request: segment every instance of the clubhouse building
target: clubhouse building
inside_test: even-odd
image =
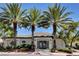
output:
[[[51,33],[37,32],[38,33],[34,33],[34,39],[35,49],[52,49],[53,45],[52,33],[51,35]],[[32,39],[30,38],[32,38],[31,35],[26,35],[28,36],[24,37],[19,36],[19,38],[17,35],[16,40],[16,45],[20,45],[24,43],[27,44],[31,44]],[[3,37],[1,41],[0,39],[0,45],[1,43],[2,42],[4,47],[9,46],[11,46],[11,43],[13,39],[13,37],[5,37],[4,39]],[[57,48],[65,48],[65,45],[63,40],[61,39],[56,39],[56,42]]]

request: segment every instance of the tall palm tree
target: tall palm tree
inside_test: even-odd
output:
[[[5,4],[5,7],[1,7],[2,11],[1,13],[0,11],[0,21],[5,22],[3,23],[8,24],[12,26],[13,24],[14,37],[14,44],[16,47],[16,41],[17,29],[17,25],[20,26],[23,21],[25,12],[26,12],[26,10],[22,10],[21,8],[22,4],[13,3],[11,4]]]
[[[49,6],[47,11],[44,11],[44,16],[46,20],[49,20],[46,22],[50,23],[51,26],[52,24],[53,31],[53,35],[54,39],[53,43],[54,53],[56,49],[56,39],[57,35],[56,37],[57,28],[59,28],[64,27],[62,25],[66,23],[67,24],[72,21],[70,19],[72,18],[67,17],[71,14],[73,13],[69,11],[66,11],[66,8],[61,6],[60,4],[54,4],[54,6],[50,7]]]
[[[32,43],[32,48],[33,50],[35,46],[34,43],[34,32],[36,28],[37,27],[39,22],[40,22],[42,18],[40,10],[36,9],[37,8],[33,8],[29,10],[28,11],[26,15],[26,20],[23,22],[25,22],[23,26],[23,27],[31,29],[32,35],[32,40],[31,45]]]

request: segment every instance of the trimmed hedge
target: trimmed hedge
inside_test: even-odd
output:
[[[6,49],[4,47],[0,46],[0,51],[4,51]]]
[[[32,51],[30,52],[36,51],[32,49],[32,45],[30,44],[24,44],[26,43],[19,45],[15,47],[9,46],[8,46],[5,48],[1,46],[0,47],[0,51],[4,52],[3,51],[5,52],[10,51],[11,51],[24,52]]]
[[[59,51],[68,53],[72,53],[72,51],[66,48],[64,49],[56,49]]]
[[[28,44],[24,44],[16,46],[17,49],[24,48],[32,49],[31,48],[32,45]]]
[[[56,49],[56,50],[61,52],[72,53],[72,51],[67,48],[63,49]],[[54,49],[51,49],[51,52],[54,52]]]

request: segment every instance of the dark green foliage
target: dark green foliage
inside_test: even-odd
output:
[[[76,43],[74,48],[77,49],[79,49],[79,43]]]
[[[18,45],[17,47],[16,45],[16,49],[20,49],[22,47]]]
[[[52,47],[51,52],[54,52],[54,48],[53,49]]]
[[[62,48],[64,49],[55,49],[58,51],[68,53],[72,53],[72,51],[67,48]],[[54,52],[54,48],[53,49],[52,47],[51,52]]]
[[[31,47],[33,46],[29,44],[22,44],[18,46],[16,46],[16,48],[18,51],[19,52],[26,52],[30,51],[33,52],[34,50],[33,51]]]
[[[0,46],[0,51],[5,51],[3,52],[12,51],[10,52],[15,51],[17,50],[17,52],[23,52],[32,51],[31,46],[33,45],[27,44],[22,44],[15,47],[9,46],[8,45],[5,49],[3,46]]]
[[[22,48],[26,48],[31,49],[31,46],[33,45],[27,44],[22,44],[15,47],[18,49]]]
[[[56,49],[61,52],[72,53],[72,51],[68,49]]]
[[[6,49],[8,50],[13,48],[11,46],[7,46]]]
[[[21,47],[22,48],[27,48],[27,45],[26,44],[22,44]]]
[[[29,44],[28,43],[27,48],[31,49],[31,46],[33,45]]]
[[[2,46],[0,46],[0,51],[4,51],[6,49]]]

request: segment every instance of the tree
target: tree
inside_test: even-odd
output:
[[[13,36],[13,31],[12,27],[8,26],[10,25],[5,24],[2,22],[0,22],[0,36],[2,37],[6,36],[11,37]]]
[[[60,4],[54,4],[54,6],[52,7],[48,7],[48,11],[44,11],[43,13],[44,13],[45,20],[49,20],[46,22],[51,24],[49,25],[52,25],[53,30],[53,34],[51,35],[55,38],[54,39],[53,43],[54,53],[56,49],[56,40],[57,34],[56,36],[57,29],[62,27],[62,25],[66,23],[67,24],[73,21],[70,19],[73,19],[68,16],[72,14],[72,12],[68,11],[66,11],[66,8],[61,6]]]
[[[72,48],[72,44],[73,44],[73,42],[77,41],[77,40],[79,40],[79,31],[77,30],[77,28],[79,26],[77,22],[73,22],[73,23],[71,23],[70,25],[65,28],[66,30],[62,30],[62,31],[60,31],[59,36],[62,40],[64,40],[64,41],[67,46],[66,47],[68,47],[72,51],[71,47]],[[67,29],[66,28],[67,28]],[[61,33],[61,34],[60,34]]]
[[[67,31],[66,39],[67,37],[69,44],[69,48],[71,51],[72,46],[72,43],[79,39],[79,31],[77,29],[78,25],[79,26],[77,22],[73,22],[75,23],[70,24],[68,28],[70,29]]]
[[[24,13],[25,15],[26,10],[22,10],[21,8],[22,4],[13,3],[11,4],[6,4],[5,3],[6,7],[1,7],[2,11],[1,13],[0,11],[0,21],[3,22],[5,23],[3,24],[7,24],[12,26],[13,24],[14,37],[14,42],[16,47],[16,40],[17,30],[17,26],[21,26],[24,18]]]
[[[37,8],[33,8],[29,10],[28,11],[25,17],[26,17],[26,20],[23,21],[25,22],[23,26],[23,27],[31,29],[32,35],[32,40],[31,45],[32,43],[32,48],[33,50],[35,45],[34,44],[34,32],[36,28],[37,27],[39,22],[40,22],[42,18],[40,10],[36,9]]]
[[[4,43],[5,39],[6,36],[11,37],[13,36],[13,32],[12,29],[13,31],[12,27],[8,26],[10,25],[5,24],[2,22],[0,22],[0,37],[2,40],[1,44],[2,42],[1,46],[3,47],[5,46],[3,46],[5,42]]]

